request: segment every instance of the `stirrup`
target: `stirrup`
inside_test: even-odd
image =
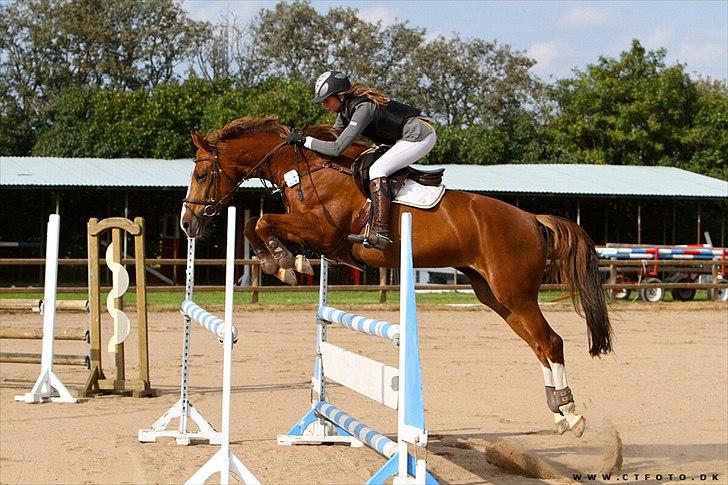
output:
[[[352,243],[355,244],[363,244],[366,239],[366,236],[358,234],[351,234],[347,236],[347,240]]]
[[[351,234],[346,237],[348,241],[354,244],[363,244],[365,248],[372,248],[380,250],[384,250],[388,245],[392,243],[392,240],[385,236],[378,234],[371,234],[368,236],[356,234]]]
[[[374,234],[370,234],[363,242],[364,247],[369,248],[373,248],[382,251],[388,247],[393,241],[388,237],[378,233]]]

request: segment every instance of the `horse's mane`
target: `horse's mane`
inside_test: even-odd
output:
[[[278,134],[283,138],[287,137],[291,130],[288,126],[281,124],[277,116],[267,116],[262,118],[258,118],[245,116],[237,119],[227,124],[221,129],[209,132],[206,138],[213,143],[239,137],[247,134],[259,132],[274,132]],[[320,124],[318,125],[305,126],[300,130],[305,134],[320,139],[328,141],[332,141],[336,139],[340,132],[334,129],[331,125]],[[362,146],[370,146],[370,144],[358,139],[353,143]]]
[[[278,134],[282,137],[286,137],[290,133],[290,128],[280,123],[278,116],[270,116],[259,118],[244,116],[233,121],[227,124],[221,129],[212,131],[206,136],[210,142],[224,141],[232,138],[236,138],[251,133],[272,131]]]

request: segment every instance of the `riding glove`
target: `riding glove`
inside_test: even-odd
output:
[[[303,145],[305,142],[306,136],[300,132],[294,129],[289,134],[286,140],[286,144],[297,145]]]

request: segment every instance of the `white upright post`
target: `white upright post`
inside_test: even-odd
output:
[[[229,478],[231,461],[230,446],[230,410],[231,388],[232,354],[232,325],[234,301],[234,265],[236,245],[236,214],[235,207],[231,207],[228,211],[228,228],[226,254],[226,269],[224,319],[225,323],[223,344],[224,348],[223,375],[222,402],[221,416],[222,426],[222,442],[220,452],[221,456],[220,483],[225,485],[229,484]]]
[[[226,279],[224,325],[224,339],[222,407],[222,441],[220,450],[211,457],[185,484],[187,485],[204,484],[207,478],[216,472],[220,472],[220,483],[225,485],[229,484],[229,475],[231,471],[239,477],[245,484],[260,484],[257,479],[238,457],[230,452],[230,408],[233,334],[232,327],[233,312],[234,280],[236,237],[236,208],[231,206],[228,210],[227,243],[226,258]]]
[[[28,403],[55,402],[76,403],[77,401],[53,372],[54,342],[54,330],[56,311],[56,300],[60,223],[60,216],[56,214],[51,214],[48,222],[46,244],[44,291],[43,310],[43,328],[41,366],[40,374],[31,391],[23,395],[15,395],[14,400]]]
[[[189,445],[194,441],[207,441],[211,444],[220,444],[220,433],[216,431],[210,422],[205,419],[189,400],[190,343],[191,333],[191,318],[184,313],[183,317],[182,360],[180,394],[180,399],[159,418],[150,428],[138,429],[138,441],[143,442],[156,442],[158,438],[164,437],[175,438],[177,445]],[[192,301],[194,282],[195,238],[188,238],[185,301]],[[197,425],[198,431],[189,431],[188,426],[190,419]],[[174,419],[179,419],[178,428],[173,430],[170,426]]]

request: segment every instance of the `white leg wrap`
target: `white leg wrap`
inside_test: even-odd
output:
[[[547,367],[542,366],[542,369],[541,367],[543,373],[544,383],[546,387],[555,387],[554,385],[553,374],[551,369]]]
[[[573,402],[564,405],[559,408],[565,419],[568,424],[568,428],[573,430],[577,437],[583,433],[584,427],[584,419],[582,416],[575,413],[575,405]]]
[[[557,433],[562,434],[569,429],[573,431],[577,437],[581,436],[585,427],[585,421],[583,416],[575,413],[575,405],[572,401],[559,407],[560,413],[554,413],[554,421]],[[568,382],[566,377],[565,368],[563,364],[554,363],[549,360],[550,370],[542,366],[544,382],[547,387],[553,387],[557,390],[562,390],[568,388]]]
[[[549,362],[553,376],[553,385],[557,391],[558,390],[564,389],[569,386],[566,377],[565,368],[563,364],[554,363],[549,360]]]

